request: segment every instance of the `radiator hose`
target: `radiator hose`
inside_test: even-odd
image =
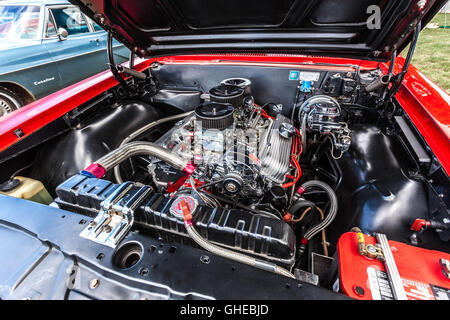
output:
[[[330,203],[330,207],[327,216],[318,224],[314,226],[305,232],[305,234],[301,240],[301,242],[299,250],[299,254],[303,254],[307,243],[317,234],[330,225],[335,218],[337,213],[338,207],[338,202],[337,197],[333,189],[327,184],[321,181],[317,180],[311,180],[304,183],[299,189],[298,193],[303,193],[309,189],[314,188],[319,188],[325,191],[329,197]]]
[[[124,139],[121,143],[119,147],[121,147],[126,144],[130,142],[134,139],[140,135],[157,126],[164,123],[171,121],[182,119],[192,114],[192,110],[191,112],[188,112],[171,116],[161,119],[155,121],[150,123],[143,127],[135,131]],[[123,183],[123,180],[120,173],[120,167],[115,165],[114,169],[114,173],[116,180],[116,182],[120,184]]]
[[[278,266],[275,264],[264,261],[220,247],[211,243],[205,239],[195,230],[194,225],[192,221],[192,216],[189,210],[188,206],[183,199],[180,204],[183,212],[184,220],[184,224],[187,231],[189,235],[199,246],[208,251],[216,255],[261,269],[268,271],[294,279],[296,279],[294,275],[287,270]]]
[[[140,155],[146,155],[157,158],[165,162],[172,167],[181,171],[188,175],[192,174],[195,168],[194,164],[186,160],[169,150],[151,142],[130,142],[112,151],[84,169],[81,173],[91,177],[102,178],[106,173],[106,172],[115,167],[130,157]]]

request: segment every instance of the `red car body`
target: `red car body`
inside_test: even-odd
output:
[[[441,163],[447,174],[450,174],[450,96],[411,64],[402,85],[396,97]],[[0,151],[2,151],[83,103],[118,84],[111,72],[105,71],[32,103],[0,119]],[[164,64],[207,64],[274,65],[288,68],[299,63],[329,63],[347,65],[352,64],[360,66],[361,70],[376,68],[378,62],[340,58],[299,56],[295,57],[285,57],[273,55],[245,55],[233,54],[234,62],[227,62],[228,55],[204,55],[170,56],[161,58],[143,59],[137,61],[135,68],[139,71],[146,69],[155,61]],[[400,72],[406,59],[400,56],[396,60],[394,72]],[[383,72],[387,73],[390,64],[381,64]],[[308,67],[302,65],[303,70]],[[341,68],[349,68],[348,65]]]
[[[0,120],[0,148],[2,168],[0,186],[0,241],[0,255],[11,272],[0,271],[0,288],[16,280],[17,288],[0,290],[0,299],[22,298],[39,291],[42,298],[135,299],[273,299],[417,299],[408,286],[411,282],[429,289],[425,299],[450,299],[450,192],[450,96],[410,63],[420,32],[440,8],[444,1],[379,1],[380,26],[372,29],[367,2],[326,0],[315,1],[271,0],[228,1],[70,0],[108,32],[107,46],[110,69],[66,88],[11,113]],[[8,261],[12,252],[28,252],[30,235],[43,247],[49,245],[65,259],[48,261],[45,253],[38,263]],[[56,295],[49,281],[62,282],[60,276],[47,276],[48,282],[33,281],[42,268],[57,270],[59,265],[70,271],[67,282]],[[112,38],[121,41],[132,53],[130,64],[116,65],[113,56]],[[20,178],[42,184],[42,200],[16,194],[24,189]],[[89,279],[94,271],[98,275],[88,283],[73,287],[74,278]],[[410,45],[406,58],[396,55]]]

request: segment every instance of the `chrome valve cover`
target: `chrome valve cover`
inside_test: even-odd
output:
[[[289,170],[290,158],[292,143],[292,137],[295,132],[291,119],[279,114],[268,129],[261,138],[260,143],[260,155],[259,157],[261,161],[261,175],[274,182],[280,184],[284,182],[286,174]]]

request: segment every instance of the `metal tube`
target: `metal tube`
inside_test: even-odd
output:
[[[387,239],[386,235],[382,234],[376,233],[376,238],[382,249],[385,260],[384,265],[385,263],[386,270],[392,289],[394,298],[397,300],[408,300],[400,277],[394,258]]]
[[[132,156],[141,155],[148,155],[159,159],[165,162],[176,169],[183,170],[187,167],[188,161],[187,161],[171,151],[153,143],[147,142],[133,142],[124,145],[106,155],[94,163],[96,163],[101,166],[107,171],[113,168]]]
[[[137,71],[138,70],[131,69],[121,65],[117,65],[116,68],[117,66],[118,71],[138,79],[143,80],[147,79],[147,75],[145,73]]]
[[[166,122],[178,120],[186,117],[193,113],[193,111],[175,115],[160,119],[150,123],[145,126],[140,128],[132,133],[123,140],[120,145],[121,146],[129,142],[140,135],[154,127]]]
[[[226,258],[271,272],[291,278],[296,279],[294,275],[287,270],[278,266],[274,264],[238,253],[215,245],[211,243],[202,237],[195,229],[192,224],[186,224],[187,231],[190,236],[199,246],[208,251],[219,256]]]
[[[108,31],[107,42],[107,54],[109,62],[110,69],[114,77],[120,84],[123,88],[127,94],[130,94],[130,89],[126,82],[120,75],[116,67],[114,60],[113,48],[112,41],[113,40],[111,30],[109,33]]]
[[[189,209],[187,205],[183,200],[181,204],[182,209],[185,220],[184,224],[187,231],[190,236],[199,246],[208,251],[220,256],[242,263],[285,276],[291,278],[296,279],[294,275],[287,270],[278,266],[275,264],[271,263],[258,259],[239,253],[235,252],[213,244],[206,239],[203,238],[195,229],[194,224],[192,218],[187,218],[188,215],[190,215]],[[194,190],[198,193],[198,192],[195,188],[194,178],[190,177],[191,183]]]
[[[135,131],[124,139],[119,146],[120,147],[131,141],[140,135],[154,127],[166,122],[177,120],[184,118],[193,113],[191,112],[188,112],[176,115],[167,117],[150,123],[143,127]],[[123,183],[123,181],[120,172],[120,166],[118,165],[114,167],[114,175],[117,183]]]
[[[398,91],[401,85],[406,74],[414,53],[417,43],[420,31],[421,31],[421,21],[419,21],[416,26],[415,29],[409,48],[405,61],[403,65],[402,71],[398,74],[397,75],[395,80],[387,95],[386,103],[388,103],[395,95]]]

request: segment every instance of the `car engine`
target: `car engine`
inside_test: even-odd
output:
[[[214,187],[217,193],[222,193],[250,204],[259,202],[266,191],[281,186],[289,169],[290,151],[294,141],[294,127],[291,120],[282,115],[278,115],[274,118],[261,116],[261,110],[252,103],[251,96],[246,103],[242,98],[233,104],[214,101],[207,102],[197,107],[192,117],[188,117],[165,135],[158,143],[184,158],[195,163],[196,167],[193,177],[202,183],[214,183]],[[169,181],[161,183],[159,172],[164,171],[164,163],[158,162],[150,166],[157,185],[164,187]],[[222,90],[227,93],[227,86],[220,86],[212,89],[217,91]],[[244,91],[240,90],[242,97]]]

